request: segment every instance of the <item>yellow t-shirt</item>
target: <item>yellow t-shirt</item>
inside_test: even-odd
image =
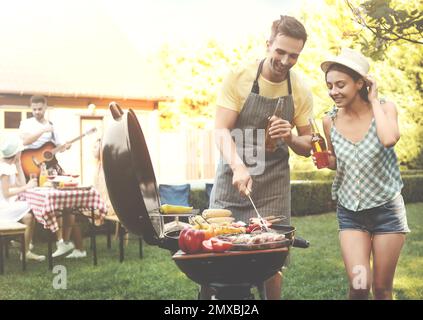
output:
[[[256,61],[243,68],[236,68],[230,71],[223,81],[222,89],[217,99],[217,106],[233,110],[239,113],[241,110],[252,88],[256,76],[260,61]],[[290,77],[295,110],[293,124],[298,127],[309,125],[308,118],[312,117],[313,101],[311,92],[302,79],[294,71],[290,70]],[[286,80],[279,83],[270,82],[260,75],[258,80],[260,91],[260,95],[269,98],[275,98],[288,95],[288,81]]]

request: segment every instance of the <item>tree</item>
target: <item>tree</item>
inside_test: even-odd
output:
[[[419,45],[423,45],[423,2],[419,1],[405,1],[405,3],[397,3],[390,0],[368,0],[358,5],[354,5],[351,0],[344,0],[350,9],[356,22],[371,32],[371,37],[362,37],[362,41],[370,43],[367,47],[372,48],[371,54],[376,58],[381,58],[383,52],[392,42],[403,41],[410,42]]]
[[[357,24],[351,17],[351,11],[345,2],[333,0],[326,0],[322,1],[307,2],[307,6],[303,6],[302,14],[300,20],[304,22],[309,35],[309,39],[296,67],[307,77],[313,93],[314,101],[314,112],[317,119],[322,118],[325,112],[329,110],[334,103],[328,96],[323,74],[318,66],[329,55],[339,53],[342,47],[349,47],[362,52],[366,55],[370,56],[371,72],[378,81],[379,89],[379,96],[392,101],[396,104],[399,114],[399,121],[401,132],[401,138],[395,149],[402,167],[411,169],[423,168],[423,107],[423,59],[423,46],[404,40],[393,41],[383,49],[383,60],[369,53],[374,49],[371,43],[362,39],[370,39],[372,35],[371,31],[365,28],[357,28]],[[309,160],[293,155],[292,168],[300,170],[313,170]]]
[[[352,18],[350,8],[344,1],[332,0],[308,1],[303,5],[301,15],[297,17],[304,23],[309,36],[305,47],[294,70],[303,76],[311,88],[314,98],[314,113],[317,119],[323,118],[325,112],[331,109],[333,102],[328,96],[323,72],[320,69],[320,64],[329,55],[338,54],[341,48],[346,47],[358,50],[371,57],[371,72],[379,84],[379,96],[392,101],[396,104],[399,114],[401,138],[395,148],[401,165],[405,168],[423,168],[423,74],[423,46],[403,39],[389,41],[383,49],[383,60],[368,53],[374,49],[371,40],[374,34],[368,29],[363,27]],[[238,65],[256,58],[262,58],[265,54],[265,36],[254,35],[248,41],[230,47],[212,39],[198,44],[196,48],[179,46],[164,46],[153,58],[160,60],[162,78],[169,90],[169,95],[175,98],[174,102],[161,104],[159,109],[161,116],[161,129],[212,127],[216,97],[223,78],[227,72],[229,67]],[[311,160],[293,155],[292,167],[295,170],[315,170]],[[402,0],[392,0],[387,3],[396,10],[402,10]],[[411,8],[418,8],[417,1],[406,3]],[[349,0],[354,5],[358,5],[358,0]]]
[[[247,42],[240,45],[228,46],[211,39],[207,39],[203,42],[198,42],[195,48],[190,45],[180,45],[176,46],[164,45],[158,54],[162,66],[160,73],[171,96],[175,99],[171,102],[161,103],[160,109],[161,129],[174,129],[181,126],[188,128],[203,128],[212,126],[215,108],[216,97],[223,79],[229,69],[252,59],[261,57],[259,52],[263,50],[264,40],[260,41],[256,38],[250,38]]]

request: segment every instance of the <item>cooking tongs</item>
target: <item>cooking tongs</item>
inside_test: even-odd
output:
[[[250,201],[256,213],[258,218],[261,223],[261,227],[267,232],[269,232],[269,230],[266,223],[264,221],[262,217],[258,211],[251,197],[251,192],[247,187],[246,194]]]

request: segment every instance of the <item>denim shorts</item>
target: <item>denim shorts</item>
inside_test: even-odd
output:
[[[371,234],[396,233],[407,233],[411,231],[408,227],[404,202],[402,195],[400,195],[380,206],[360,211],[353,211],[345,208],[338,203],[337,208],[337,215],[339,226],[339,231],[346,230],[359,230],[367,232]]]

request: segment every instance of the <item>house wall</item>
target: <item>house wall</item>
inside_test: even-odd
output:
[[[79,180],[85,184],[90,184],[93,174],[92,170],[84,170],[84,163],[88,167],[92,167],[91,163],[95,161],[94,155],[87,152],[84,153],[83,158],[80,157],[83,144],[88,147],[83,150],[89,149],[90,145],[93,146],[95,139],[102,136],[102,132],[107,129],[108,124],[113,120],[108,109],[100,108],[92,112],[86,108],[73,108],[49,107],[46,112],[46,118],[52,122],[58,129],[58,134],[63,142],[68,141],[79,136],[83,133],[81,130],[81,118],[87,119],[91,117],[96,118],[103,118],[97,132],[91,135],[86,136],[80,140],[73,143],[70,149],[64,152],[56,154],[56,157],[65,171],[69,173],[83,173]],[[158,156],[158,118],[157,111],[138,110],[134,110],[137,117],[143,128],[151,155],[153,163],[156,165],[155,170],[159,171],[157,164],[159,163]],[[21,111],[24,119],[26,118],[26,113],[31,111],[27,106],[7,105],[0,105],[0,134],[5,133],[18,133],[18,129],[4,129],[4,115],[5,111]]]
[[[178,184],[200,179],[213,179],[217,162],[218,154],[213,139],[213,132],[209,130],[192,130],[184,129],[161,132],[159,128],[159,113],[156,108],[150,111],[134,109],[135,113],[144,133],[158,183]],[[81,128],[81,119],[100,118],[98,132],[92,135],[87,136],[72,144],[71,149],[56,155],[59,162],[66,172],[82,174],[79,181],[86,185],[92,183],[93,171],[95,159],[93,154],[89,152],[96,138],[102,135],[102,131],[106,129],[113,120],[108,109],[104,108],[97,108],[93,111],[85,107],[74,108],[66,107],[49,107],[46,113],[46,118],[53,122],[57,128],[62,141],[68,141],[79,136],[86,130]],[[0,105],[0,133],[7,132],[17,132],[17,129],[4,130],[2,116],[6,110],[17,110],[22,112],[24,119],[27,112],[31,111],[27,106],[5,105]]]

